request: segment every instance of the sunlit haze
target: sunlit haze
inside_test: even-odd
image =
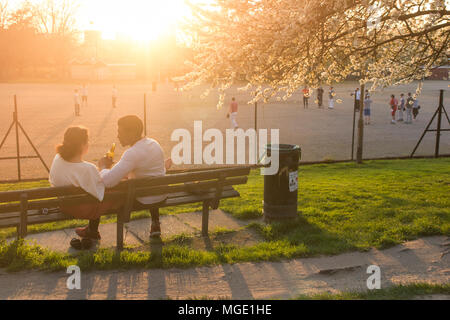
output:
[[[184,0],[167,0],[163,1],[145,0],[78,0],[79,6],[77,13],[77,27],[81,30],[88,30],[92,29],[101,31],[103,39],[113,39],[118,36],[129,37],[135,40],[143,41],[155,39],[174,28],[176,23],[182,18],[189,15],[189,8],[184,2]],[[24,0],[10,0],[9,4],[13,6],[19,5]],[[42,2],[46,0],[33,0],[32,3]]]
[[[155,39],[160,35],[170,30],[180,18],[189,14],[189,8],[185,5],[183,0],[150,1],[146,0],[82,0],[80,8],[80,20],[82,29],[95,29],[101,31],[103,38],[113,39],[118,35],[122,35],[130,37],[136,40],[150,40]]]

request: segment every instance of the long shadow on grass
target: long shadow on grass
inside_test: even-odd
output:
[[[256,223],[249,226],[259,233],[266,241],[276,241],[283,240],[294,246],[303,245],[307,248],[308,255],[321,254],[336,254],[351,250],[356,250],[357,248],[346,240],[321,228],[314,224],[309,223],[305,218],[299,215],[297,219],[293,221],[272,223],[267,225]]]
[[[38,149],[46,144],[51,140],[57,135],[63,135],[64,131],[67,127],[73,123],[76,118],[73,114],[72,114],[58,122],[51,125],[51,131],[46,133],[45,139],[36,144],[37,149]]]

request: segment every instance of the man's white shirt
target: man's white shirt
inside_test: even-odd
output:
[[[130,179],[152,177],[164,176],[166,172],[165,168],[163,151],[160,145],[156,140],[149,138],[143,138],[137,142],[131,147],[125,151],[120,160],[112,169],[103,169],[100,174],[104,184],[107,188],[116,186],[122,179],[126,177]],[[158,195],[156,196],[151,196],[138,198],[137,200],[144,204],[150,204],[160,202],[166,199],[167,195]]]

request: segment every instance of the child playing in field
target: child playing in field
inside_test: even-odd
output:
[[[87,107],[88,103],[88,90],[86,84],[83,84],[81,91],[82,97],[82,101],[83,107]]]
[[[416,119],[419,113],[420,106],[419,103],[417,96],[418,95],[414,95],[414,100],[412,109],[413,119],[415,121],[417,121],[417,119]]]
[[[405,101],[404,95],[402,92],[400,95],[400,104],[398,110],[398,117],[397,121],[400,122],[404,121],[403,120],[403,111],[405,111],[405,105],[406,99]]]
[[[412,110],[414,102],[414,100],[412,97],[410,92],[408,93],[408,97],[406,100],[406,121],[403,123],[407,124],[411,124],[412,122]]]
[[[334,109],[335,93],[334,88],[332,87],[330,87],[329,94],[329,104],[328,108],[330,109]]]
[[[365,97],[364,104],[364,115],[365,123],[366,125],[370,125],[371,106],[372,101],[370,98],[370,96],[367,92]]]
[[[114,84],[112,91],[112,107],[115,108],[116,108],[117,104],[117,89],[115,85]]]
[[[391,115],[392,117],[391,124],[395,124],[396,122],[395,117],[398,105],[398,101],[395,97],[395,95],[391,95],[391,99],[389,104],[391,108]]]
[[[226,116],[230,117],[231,123],[231,127],[234,129],[238,128],[238,124],[236,118],[237,118],[238,106],[235,97],[232,97],[232,102],[230,103],[228,115]]]
[[[302,89],[303,97],[303,101],[304,109],[307,109],[309,105],[310,90],[305,86],[303,90]]]
[[[80,96],[78,90],[79,89],[75,89],[74,98],[75,112],[75,116],[80,116]]]

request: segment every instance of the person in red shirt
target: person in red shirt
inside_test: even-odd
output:
[[[232,101],[230,104],[229,111],[227,117],[230,117],[231,121],[231,125],[233,129],[234,129],[238,128],[238,124],[236,120],[238,109],[238,105],[234,96],[232,99]]]
[[[392,117],[391,124],[395,124],[396,123],[395,118],[396,113],[398,106],[398,101],[395,97],[395,95],[391,95],[391,99],[389,104],[391,108],[391,115]]]
[[[309,104],[310,90],[305,86],[303,90],[302,89],[303,97],[303,101],[304,109],[307,109]]]

